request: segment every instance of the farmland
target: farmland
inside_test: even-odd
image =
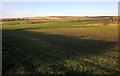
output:
[[[89,18],[80,18],[74,17],[76,18],[68,17],[59,17],[59,20],[52,20],[48,21],[45,19],[46,21],[38,23],[34,23],[35,19],[32,23],[26,23],[28,22],[21,21],[25,23],[20,24],[22,23],[18,19],[16,24],[15,21],[4,21],[2,28],[2,32],[3,36],[2,38],[3,42],[2,44],[3,54],[3,74],[116,74],[120,73],[120,67],[118,63],[120,59],[118,56],[118,43],[117,45],[118,37],[118,26],[110,25],[111,24],[115,24],[114,22],[110,24],[110,19],[109,17]]]

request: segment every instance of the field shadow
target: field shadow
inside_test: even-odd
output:
[[[114,42],[97,40],[83,39],[81,39],[77,37],[71,37],[69,36],[52,34],[40,33],[22,30],[3,30],[3,43],[2,41],[3,51],[3,74],[8,73],[12,74],[16,73],[19,74],[24,73],[22,74],[31,73],[48,73],[48,75],[51,71],[51,69],[54,73],[58,73],[58,71],[60,71],[66,73],[87,73],[85,72],[76,71],[72,69],[70,69],[64,66],[64,61],[67,60],[71,59],[80,58],[86,56],[98,56],[103,54],[113,49],[116,45],[116,43]],[[91,65],[95,65],[97,64],[93,64]]]

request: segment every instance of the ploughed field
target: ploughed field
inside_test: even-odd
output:
[[[2,31],[3,37],[2,35],[3,41],[2,45],[3,53],[3,74],[80,74],[109,74],[113,74],[120,73],[120,67],[118,64],[119,60],[120,62],[120,57],[118,57],[118,46],[117,42],[118,38],[118,26],[110,26],[106,24],[104,19],[97,19],[95,20],[84,20],[79,22],[75,21],[71,21],[53,22],[44,23],[32,24],[23,24],[7,25],[3,25],[2,28],[3,33]]]

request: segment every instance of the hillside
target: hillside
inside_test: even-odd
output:
[[[76,22],[80,24],[87,25],[85,24],[92,25],[117,25],[118,23],[118,17],[116,16],[97,16],[93,17],[85,16],[47,16],[41,17],[37,16],[39,17],[32,17],[18,18],[3,18],[0,23],[0,24],[4,25],[8,25],[23,24],[34,24],[45,23],[52,22],[56,22],[71,21],[69,22],[73,21],[71,22]]]

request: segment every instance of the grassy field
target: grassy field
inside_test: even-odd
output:
[[[120,59],[118,56],[118,48],[117,44],[118,36],[118,27],[116,26],[111,26],[105,25],[105,21],[100,19],[96,19],[95,21],[93,20],[85,20],[80,22],[76,21],[53,22],[48,23],[30,24],[28,24],[6,25],[2,26],[3,32],[3,73],[6,74],[87,74],[113,74],[120,73],[120,67],[118,63]],[[100,23],[100,26],[94,25],[96,21],[96,25]]]

